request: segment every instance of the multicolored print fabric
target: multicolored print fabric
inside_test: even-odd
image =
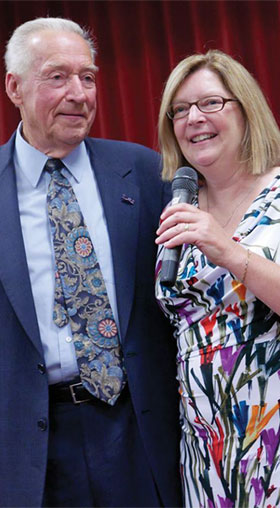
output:
[[[156,271],[156,296],[161,307],[175,327],[175,335],[178,345],[178,377],[181,400],[181,469],[186,508],[245,508],[258,507],[273,508],[280,505],[280,337],[279,316],[274,313],[259,300],[229,272],[208,262],[204,255],[194,246],[183,245],[177,280],[173,289],[160,284],[161,261],[163,248],[159,249]],[[251,205],[235,232],[234,239],[256,253],[280,264],[280,177],[276,176],[270,187],[264,189]]]

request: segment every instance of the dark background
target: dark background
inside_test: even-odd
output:
[[[91,134],[95,136],[133,141],[157,148],[157,119],[163,86],[172,68],[183,58],[195,52],[204,52],[211,47],[221,49],[240,61],[258,80],[270,104],[279,124],[280,122],[280,71],[279,67],[280,41],[280,0],[233,0],[177,0],[144,0],[121,1],[117,0],[61,1],[0,1],[1,86],[0,91],[0,143],[6,142],[20,120],[18,112],[5,95],[3,58],[6,42],[16,26],[28,20],[42,16],[60,16],[72,19],[82,25],[92,29],[98,46],[97,64],[100,68],[97,79],[98,93],[98,113]]]

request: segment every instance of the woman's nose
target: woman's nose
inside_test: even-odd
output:
[[[190,108],[189,113],[187,119],[188,123],[192,123],[191,124],[199,121],[203,121],[205,118],[205,117],[204,113],[200,111],[196,104],[194,104],[190,106]]]

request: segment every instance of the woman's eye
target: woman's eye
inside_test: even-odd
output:
[[[186,110],[186,106],[182,105],[178,105],[180,106],[176,106],[174,109],[174,113],[175,115],[179,113],[185,112]]]
[[[213,97],[206,99],[202,101],[202,106],[206,107],[209,106],[209,107],[212,106],[220,105],[222,102],[222,100],[218,97]]]

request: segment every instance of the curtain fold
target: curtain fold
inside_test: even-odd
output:
[[[204,52],[211,48],[216,48],[222,50],[236,58],[250,71],[259,82],[270,104],[278,122],[280,122],[280,95],[278,91],[280,74],[279,58],[280,48],[280,0],[241,1],[237,0],[152,0],[120,1],[116,0],[62,1],[8,1],[0,1],[0,42],[3,56],[6,42],[16,26],[27,20],[42,16],[60,16],[72,19],[82,25],[92,29],[98,48],[97,64],[99,68],[97,79],[98,93],[98,114],[91,132],[92,136],[135,141],[157,149],[157,120],[163,86],[172,68],[183,58],[195,52]],[[9,101],[5,93],[4,77],[5,73],[3,61],[1,59],[0,116],[0,143],[5,143],[19,122],[19,112]]]

